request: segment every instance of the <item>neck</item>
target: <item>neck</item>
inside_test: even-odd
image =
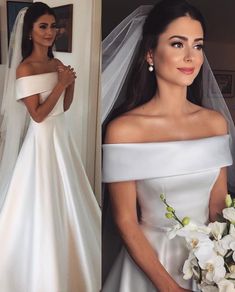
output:
[[[158,88],[158,90],[153,99],[153,102],[163,115],[176,116],[180,116],[188,112],[190,104],[192,104],[186,99],[187,93],[187,86],[181,86],[173,85],[169,86],[169,84],[161,84]]]
[[[35,61],[44,62],[48,61],[48,49],[47,47],[43,47],[35,46],[35,47],[32,52],[31,56]]]

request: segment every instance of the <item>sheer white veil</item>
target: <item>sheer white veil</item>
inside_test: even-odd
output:
[[[9,182],[10,181],[15,164],[17,158],[21,147],[28,124],[29,118],[25,106],[20,102],[16,102],[15,82],[16,84],[16,69],[22,59],[21,50],[21,46],[23,27],[24,16],[27,8],[23,8],[19,13],[17,17],[11,35],[8,56],[5,73],[5,81],[1,109],[2,121],[0,131],[0,210],[4,202]]]
[[[110,113],[120,97],[120,93],[126,78],[132,66],[133,60],[139,44],[141,40],[142,28],[147,15],[152,6],[140,6],[117,26],[102,43],[103,55],[102,82],[102,124]],[[202,91],[203,98],[202,105],[207,108],[213,109],[223,114],[228,123],[229,129],[229,133],[231,138],[230,143],[231,152],[235,162],[235,132],[234,123],[231,116],[225,101],[222,95],[206,57],[205,58],[202,73],[202,78],[203,82]],[[230,191],[235,192],[235,166],[234,164],[228,168],[228,182]]]

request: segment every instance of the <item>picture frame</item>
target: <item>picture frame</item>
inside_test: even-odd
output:
[[[7,30],[8,44],[9,46],[10,39],[10,35],[12,30],[17,16],[19,12],[22,8],[28,7],[33,4],[32,3],[32,2],[8,1],[6,2],[7,12]]]
[[[234,85],[235,75],[235,71],[225,70],[214,70],[213,72],[216,80],[222,93],[225,98],[230,98],[234,97]]]
[[[70,4],[61,6],[56,7],[52,7],[57,17],[57,31],[58,29],[57,36],[55,42],[55,50],[58,52],[64,52],[71,53],[72,51],[72,35],[73,15],[73,4]]]

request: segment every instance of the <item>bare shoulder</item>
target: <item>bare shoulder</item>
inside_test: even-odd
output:
[[[56,58],[53,59],[57,66],[62,65],[60,66],[65,66],[63,63],[63,62]]]
[[[137,141],[138,137],[141,132],[141,124],[138,118],[138,117],[132,115],[126,114],[123,115],[115,119],[109,123],[106,130],[105,141],[106,144],[128,143],[132,143]]]
[[[35,70],[33,65],[31,63],[27,62],[23,62],[17,67],[16,72],[16,77],[17,79],[23,77],[29,76],[35,74]]]
[[[208,109],[202,108],[201,113],[203,121],[205,121],[205,125],[207,125],[209,129],[210,128],[214,135],[222,135],[227,134],[228,130],[228,127],[227,122],[223,115],[220,113],[216,111]]]

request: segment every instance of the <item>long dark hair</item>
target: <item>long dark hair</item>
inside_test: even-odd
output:
[[[130,73],[128,82],[122,104],[117,106],[107,119],[105,125],[114,118],[126,112],[147,102],[153,97],[157,90],[157,84],[155,74],[148,72],[148,64],[146,60],[146,56],[148,52],[155,49],[158,43],[159,36],[163,33],[171,22],[180,17],[186,16],[190,16],[191,18],[200,22],[202,26],[204,34],[205,36],[205,23],[203,17],[199,11],[185,0],[162,0],[156,4],[150,12],[143,26],[142,39],[134,64]],[[187,98],[191,101],[199,105],[201,104],[201,70],[195,79],[192,85],[188,87]]]
[[[35,2],[28,8],[25,14],[24,19],[23,28],[22,43],[21,48],[23,60],[29,56],[31,55],[33,48],[33,43],[31,39],[30,40],[30,35],[33,28],[33,25],[37,20],[41,16],[46,14],[54,16],[56,20],[56,16],[52,8],[51,8],[47,5],[45,3],[39,2]],[[52,50],[52,46],[48,48],[48,57],[50,58],[54,58],[54,56]]]

